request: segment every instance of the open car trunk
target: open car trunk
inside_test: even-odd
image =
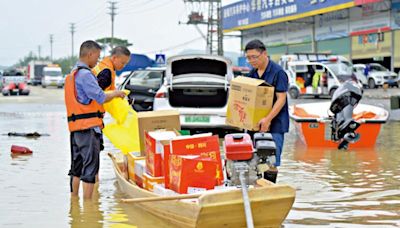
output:
[[[172,107],[179,108],[187,107],[194,108],[221,108],[225,106],[227,102],[229,82],[228,81],[228,63],[222,59],[203,57],[197,57],[193,58],[187,58],[174,60],[171,64],[171,77],[168,90],[169,98],[169,102]]]

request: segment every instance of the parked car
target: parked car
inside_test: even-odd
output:
[[[248,76],[251,70],[249,67],[244,67],[234,66],[232,67],[233,71],[234,77],[241,76]]]
[[[354,72],[357,77],[357,78],[365,87],[374,88],[381,86],[386,83],[390,86],[394,86],[398,87],[399,85],[399,76],[394,72],[389,71],[389,70],[380,64],[378,63],[372,63],[368,64],[354,64],[353,66]],[[369,68],[366,70],[367,66]]]
[[[30,91],[30,90],[27,84],[27,79],[25,75],[21,72],[17,70],[13,69],[12,70],[4,71],[3,74],[3,80],[2,78],[3,83],[3,87],[1,91],[2,91],[3,96],[14,95],[18,94],[21,95],[29,95]]]
[[[181,55],[172,57],[167,60],[165,81],[156,94],[154,101],[154,110],[160,110],[177,109],[180,113],[180,120],[182,128],[187,129],[200,130],[205,129],[210,130],[215,129],[232,129],[225,123],[226,115],[229,83],[233,76],[232,66],[231,61],[221,56],[201,55]]]
[[[135,111],[153,111],[153,106],[154,98],[158,89],[160,88],[163,82],[165,73],[165,68],[146,68],[148,69],[134,71],[130,73],[122,84],[118,89],[126,89],[132,92],[128,95],[128,99]]]
[[[115,82],[116,87],[119,88],[121,86],[128,76],[132,74],[132,71],[126,71],[122,72],[119,76],[116,77]]]

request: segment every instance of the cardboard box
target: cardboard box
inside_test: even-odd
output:
[[[158,129],[175,130],[181,130],[180,124],[179,113],[177,110],[159,110],[161,111],[139,112],[137,113],[138,119],[138,126],[139,132],[140,146],[141,156],[145,156],[145,131],[150,132],[148,131],[153,131]]]
[[[228,102],[226,121],[227,124],[236,127],[251,130],[258,131],[259,129],[258,123],[260,120],[268,115],[272,108],[274,93],[274,88],[263,80],[240,76],[230,81],[230,88]]]
[[[138,160],[145,160],[145,157],[140,156],[140,152],[131,152],[127,154],[127,160],[128,166],[127,164],[128,170],[128,178],[133,181],[135,181],[135,161]]]
[[[121,172],[121,173],[125,179],[128,179],[127,161],[126,157],[121,153],[116,153],[114,154],[115,160],[116,162],[118,167]]]
[[[195,136],[178,137],[171,141],[171,154],[178,155],[198,155],[202,158],[210,158],[216,162],[217,171],[215,174],[216,185],[222,185],[223,181],[222,165],[220,152],[219,139],[217,135],[211,136],[208,134],[193,135]],[[164,167],[170,167],[168,156],[171,155],[167,153],[164,153]],[[167,181],[170,179],[169,173],[165,173],[166,184],[166,188],[170,187]]]
[[[164,177],[154,177],[146,173],[144,173],[143,176],[143,187],[148,190],[153,192],[153,189],[155,184],[163,184],[164,182]]]
[[[135,182],[138,186],[143,188],[143,175],[145,172],[146,161],[144,159],[142,160],[135,160],[135,164],[134,168],[135,174]]]
[[[154,131],[150,132],[145,132],[145,136],[146,166],[146,172],[152,176],[157,177],[164,176],[164,171],[162,159],[165,152],[169,153],[170,145],[170,141],[178,135],[173,131]]]
[[[179,193],[184,194],[188,193],[188,189],[202,189],[206,190],[213,189],[216,184],[217,161],[211,158],[207,158],[196,155],[187,156],[183,155],[178,155],[172,154],[170,157],[170,189],[174,191]]]
[[[169,189],[166,189],[164,184],[155,184],[153,187],[153,191],[154,193],[159,195],[160,196],[174,196],[179,194],[177,193],[176,192]]]

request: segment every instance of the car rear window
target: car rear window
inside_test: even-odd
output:
[[[224,62],[216,60],[208,59],[197,58],[195,59],[187,59],[179,60],[172,62],[171,69],[172,75],[192,74],[193,73],[204,73],[217,75],[224,76],[227,74],[227,66]]]

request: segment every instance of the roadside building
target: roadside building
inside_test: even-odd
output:
[[[224,33],[229,33],[235,31],[240,31],[242,48],[250,40],[257,38],[261,40],[267,45],[269,54],[273,60],[278,61],[280,56],[288,53],[311,52],[321,52],[342,55],[351,59],[355,63],[378,62],[390,69],[400,71],[400,0],[243,0],[232,4],[224,6],[221,11],[222,15],[222,22]]]

